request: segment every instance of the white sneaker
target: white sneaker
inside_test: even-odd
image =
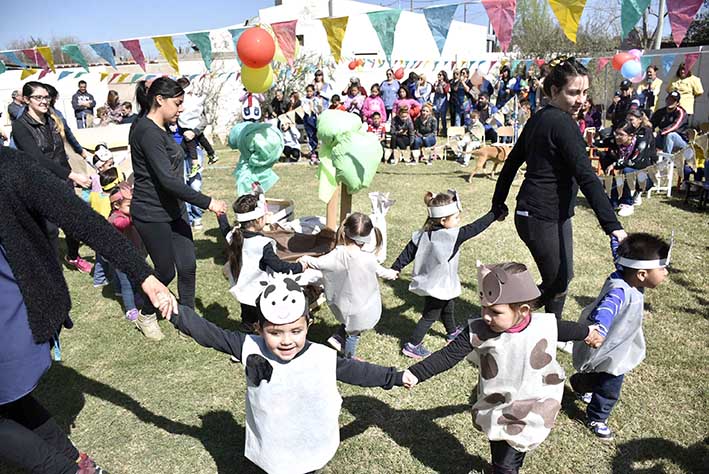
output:
[[[138,329],[143,333],[146,338],[153,340],[158,341],[164,338],[164,334],[162,332],[157,322],[156,314],[149,315],[145,315],[141,312],[135,322]]]
[[[572,341],[569,341],[565,342],[557,342],[557,349],[567,353],[572,354],[573,350],[573,343]]]
[[[633,205],[621,204],[620,208],[618,211],[618,215],[622,217],[626,217],[632,215],[634,212],[634,207]]]
[[[634,198],[634,206],[640,206],[642,203],[642,197],[641,193],[638,193]]]

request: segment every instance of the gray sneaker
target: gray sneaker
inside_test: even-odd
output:
[[[164,335],[161,330],[157,322],[156,314],[149,315],[145,315],[141,312],[135,322],[137,328],[143,333],[145,337],[152,340],[159,341],[163,339]]]

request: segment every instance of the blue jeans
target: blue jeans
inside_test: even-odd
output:
[[[97,286],[105,284],[109,281],[110,270],[110,266],[108,263],[100,254],[96,253],[95,265],[94,266],[93,284]]]
[[[303,116],[303,121],[305,130],[310,148],[311,153],[315,152],[318,146],[317,130],[316,126],[317,122],[317,116],[313,113]]]
[[[187,177],[191,167],[191,161],[188,156],[184,161],[185,165],[184,170],[184,175],[185,181],[194,191],[201,191],[202,185],[202,173],[200,172],[193,177],[188,179]],[[185,203],[187,210],[189,222],[190,224],[201,221],[204,210],[190,203]],[[200,146],[197,149],[198,162],[201,167],[203,165],[204,157],[204,153]]]
[[[448,105],[448,101],[445,96],[434,98],[434,114],[437,120],[441,127],[441,131],[443,135],[446,135],[447,129],[447,121]]]
[[[140,297],[136,290],[126,274],[116,269],[114,275],[116,275],[118,284],[119,284],[125,312],[136,308],[136,299]]]
[[[699,182],[703,180],[705,175],[704,168],[700,167],[695,170],[686,164],[684,167],[684,180],[687,181],[689,180],[690,176],[694,175],[694,181]]]
[[[425,137],[418,136],[414,137],[414,140],[412,146],[412,150],[417,150],[422,147],[433,147],[436,143],[436,139],[435,135],[423,136]]]
[[[676,132],[672,132],[664,136],[659,134],[656,139],[656,145],[660,148],[662,148],[665,153],[671,153],[675,150],[679,150],[684,148],[687,146],[687,142]]]
[[[570,380],[571,385],[574,391],[578,393],[583,393],[592,392],[593,396],[587,408],[587,416],[589,421],[596,421],[605,422],[619,398],[622,386],[624,375],[617,376],[602,372],[592,372],[588,373],[577,373],[572,376]]]

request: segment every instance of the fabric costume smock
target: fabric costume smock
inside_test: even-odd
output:
[[[263,248],[267,245],[272,245],[274,252],[276,251],[276,243],[273,239],[260,235],[255,235],[248,238],[244,238],[242,250],[242,264],[240,272],[235,282],[230,270],[228,274],[231,287],[229,291],[240,303],[252,306],[256,306],[256,301],[258,297],[263,290],[263,287],[260,282],[267,280],[267,272],[260,268],[260,262],[263,256]],[[231,243],[232,237],[231,233],[227,235],[227,242]]]
[[[430,296],[442,300],[451,300],[461,295],[461,287],[458,272],[460,252],[453,254],[459,234],[460,228],[444,229],[431,231],[418,231],[413,233],[412,240],[417,246],[411,283],[409,289],[412,293],[422,296]]]

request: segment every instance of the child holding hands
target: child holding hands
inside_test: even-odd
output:
[[[369,217],[361,213],[357,212],[350,215],[339,228],[337,235],[338,246],[332,251],[320,257],[303,256],[299,261],[306,263],[308,267],[322,271],[326,298],[329,306],[336,318],[341,324],[337,331],[327,342],[338,351],[344,350],[345,357],[354,358],[361,332],[374,328],[381,316],[382,308],[380,290],[377,277],[391,280],[396,278],[398,272],[383,267],[378,263],[375,254],[364,251],[362,247],[375,241],[377,251],[381,244],[382,238],[378,229],[374,227]]]
[[[584,340],[589,344],[598,345],[600,339],[595,327],[567,321],[557,320],[553,314],[533,313],[540,292],[525,265],[513,262],[487,266],[478,265],[478,284],[482,309],[482,317],[469,320],[467,325],[450,344],[408,369],[419,383],[451,368],[466,357],[480,367],[473,412],[473,425],[488,436],[492,456],[493,474],[517,474],[523,463],[526,452],[539,446],[549,434],[561,406],[565,375],[563,370],[556,360],[556,341]]]

